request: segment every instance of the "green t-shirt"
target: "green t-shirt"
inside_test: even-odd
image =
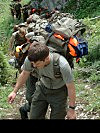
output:
[[[60,88],[66,84],[67,83],[69,83],[73,80],[72,71],[66,59],[62,56],[60,56],[59,61],[60,70],[62,77],[63,78],[55,78],[53,70],[53,55],[54,54],[50,53],[50,64],[46,66],[43,68],[39,69],[35,69],[37,71],[38,75],[39,76],[41,81],[47,88],[52,89],[56,89]],[[30,71],[30,72],[34,71],[34,68],[32,68],[32,66],[29,60],[27,59],[29,58],[26,58],[23,66],[23,70]]]

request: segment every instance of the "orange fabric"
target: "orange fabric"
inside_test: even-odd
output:
[[[76,61],[77,64],[80,60],[80,58],[77,58]]]
[[[74,56],[77,56],[75,49],[71,46],[72,43],[73,46],[77,46],[78,45],[78,41],[74,38],[70,38],[68,46],[70,50],[69,54],[70,53],[72,56],[76,57]]]
[[[77,46],[78,45],[78,41],[74,38],[70,38],[69,43],[73,45],[73,46]]]
[[[33,13],[37,10],[33,8],[32,10],[32,14]]]
[[[55,33],[54,36],[59,39],[64,40],[64,38],[60,35]]]
[[[77,46],[78,44],[78,40],[77,42],[76,38],[70,38],[68,46],[70,50],[70,52],[69,52],[72,56],[76,57],[77,55],[75,50],[71,45],[72,43],[73,46]],[[60,35],[55,33],[54,36],[55,37],[59,39],[64,40],[64,38]]]
[[[69,53],[73,56],[77,56],[77,55],[75,50],[69,43],[68,46],[70,50],[70,52]]]

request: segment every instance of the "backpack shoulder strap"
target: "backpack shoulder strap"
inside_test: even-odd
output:
[[[59,59],[60,55],[56,53],[53,53],[53,69],[55,78],[61,78],[61,74],[59,64]]]

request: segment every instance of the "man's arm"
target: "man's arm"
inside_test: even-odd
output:
[[[23,70],[19,76],[17,80],[17,82],[15,86],[13,91],[9,94],[8,98],[8,102],[11,103],[13,102],[19,89],[24,85],[26,81],[30,74],[30,72]]]
[[[66,84],[67,88],[68,88],[68,92],[69,102],[68,101],[69,107],[71,106],[71,107],[75,107],[76,93],[74,82],[73,81],[71,82]],[[71,108],[69,108],[67,114],[67,118],[70,119],[76,119],[76,115],[75,110]]]
[[[9,50],[12,52],[14,49],[14,43],[16,35],[19,31],[17,31],[13,33],[10,39],[9,46]]]
[[[69,101],[69,106],[75,106],[76,94],[74,82],[73,81],[71,82],[66,84],[68,89],[68,93]]]
[[[12,34],[12,36],[9,43],[9,50],[12,51],[13,49],[14,40],[14,36]]]

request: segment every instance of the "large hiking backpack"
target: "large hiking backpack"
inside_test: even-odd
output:
[[[85,32],[86,28],[86,26],[81,22],[79,20],[68,17],[63,17],[63,18],[54,23],[52,23],[52,22],[47,25],[46,24],[45,31],[49,33],[44,35],[44,36],[46,40],[46,45],[48,45],[48,46],[53,48],[53,51],[57,52],[63,55],[64,56],[65,56],[69,63],[72,69],[73,67],[73,58],[76,58],[76,62],[79,62],[80,58],[83,58],[81,57],[88,54],[88,45],[87,41],[83,38],[83,33]]]

